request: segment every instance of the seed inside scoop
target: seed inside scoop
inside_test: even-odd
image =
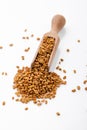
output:
[[[33,63],[31,68],[27,67],[23,67],[23,68],[18,70],[16,76],[15,74],[13,88],[16,89],[18,95],[20,95],[20,97],[18,96],[19,100],[23,103],[28,103],[30,101],[36,102],[36,100],[41,99],[46,99],[46,98],[50,99],[55,97],[57,88],[62,84],[63,84],[63,80],[60,77],[60,76],[53,72],[49,72],[48,63],[51,54],[55,43],[55,39],[52,37],[45,36],[42,42],[37,55],[35,61]]]

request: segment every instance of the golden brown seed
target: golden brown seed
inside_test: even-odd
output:
[[[27,29],[25,29],[24,32],[27,32]]]
[[[37,102],[37,105],[40,106],[43,104],[41,102]]]
[[[76,89],[72,89],[72,92],[76,92]]]
[[[63,73],[66,73],[66,70],[64,68]]]
[[[62,62],[65,60],[62,58],[59,60]]]
[[[48,104],[48,102],[49,101],[45,100],[45,104]]]
[[[15,67],[18,69],[21,67],[17,66]]]
[[[23,36],[22,39],[26,39],[27,38]]]
[[[37,38],[38,42],[40,39],[38,36]]]
[[[0,49],[3,49],[3,46],[0,46]]]
[[[6,104],[5,100],[4,102],[3,100],[2,105],[5,106]]]
[[[4,72],[2,72],[2,75],[4,75]]]
[[[18,98],[14,100],[17,102],[20,100]]]
[[[70,52],[70,49],[66,49],[67,52]]]
[[[14,97],[12,97],[12,100],[14,100]]]
[[[57,66],[56,69],[59,69],[59,66]]]
[[[28,107],[26,107],[25,109],[27,112],[28,108]]]
[[[19,95],[20,102],[24,103],[28,103],[28,102],[32,101],[39,106],[43,105],[41,99],[51,99],[55,97],[57,88],[62,84],[66,84],[66,81],[63,81],[60,77],[60,76],[53,72],[49,72],[48,63],[50,56],[52,52],[54,46],[55,40],[53,37],[44,37],[39,50],[35,60],[32,65],[32,66],[31,70],[29,67],[23,67],[23,68],[18,70],[16,76],[15,74],[13,88],[16,89],[16,94],[18,98]],[[47,104],[47,101],[45,101],[43,102]]]
[[[29,39],[29,36],[26,36],[26,39]]]
[[[77,90],[80,90],[82,88],[79,86],[77,86]]]
[[[12,43],[8,45],[11,47],[14,45]]]
[[[77,40],[78,43],[80,43],[80,40]]]
[[[55,113],[57,114],[55,115],[60,116],[60,113],[58,112]]]
[[[85,80],[84,79],[83,84],[86,84],[87,82],[87,80]]]
[[[7,72],[3,73],[7,76]]]
[[[66,76],[64,76],[63,79],[66,79]]]
[[[85,87],[86,92],[87,91],[87,87]]]
[[[24,50],[26,52],[28,52],[30,49],[30,47],[29,47]]]
[[[60,69],[59,67],[59,71],[62,71],[61,67]]]
[[[34,34],[31,34],[31,37],[34,37]]]
[[[73,70],[74,74],[76,74],[76,70]]]
[[[20,59],[25,60],[25,57],[23,56],[20,57],[22,58]]]

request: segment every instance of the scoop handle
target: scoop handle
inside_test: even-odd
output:
[[[65,18],[63,17],[65,16],[59,15],[55,15],[52,20],[51,27],[51,32],[53,32],[57,33],[62,29],[66,22]]]

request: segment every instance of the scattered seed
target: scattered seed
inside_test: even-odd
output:
[[[83,84],[86,84],[87,82],[87,80],[85,80],[84,79]]]
[[[80,40],[78,38],[77,42],[80,43]]]
[[[59,69],[59,66],[57,66],[56,69]]]
[[[12,97],[12,100],[14,100],[14,97]]]
[[[73,70],[74,74],[76,74],[76,70]]]
[[[12,43],[8,45],[11,47],[14,45]]]
[[[20,102],[19,101],[18,97],[17,99],[15,99],[16,102]]]
[[[20,57],[22,58],[20,59],[25,60],[25,57],[23,56]]]
[[[27,29],[25,29],[24,32],[27,32]]]
[[[23,36],[22,39],[26,39],[27,38]]]
[[[63,79],[66,79],[66,76],[64,76]]]
[[[80,90],[82,88],[79,86],[77,86],[77,90]]]
[[[3,100],[2,105],[5,106],[6,104],[5,100],[4,102]]]
[[[48,102],[49,101],[45,100],[45,104],[48,104]]]
[[[24,50],[26,52],[28,52],[30,49],[30,47],[29,47]]]
[[[27,41],[29,38],[29,36],[26,36]]]
[[[60,116],[60,113],[58,112],[55,113],[57,114],[55,115]]]
[[[87,87],[85,87],[86,92],[87,91]]]
[[[72,89],[72,92],[76,92],[76,89]]]
[[[3,73],[7,76],[7,72]]]
[[[18,69],[21,67],[17,66],[15,67]]]
[[[66,71],[67,70],[63,69],[63,73],[66,73]]]
[[[67,52],[70,52],[70,49],[66,49]]]
[[[62,58],[59,60],[62,62],[65,60]]]
[[[40,39],[38,36],[37,38],[38,42]]]
[[[31,37],[34,37],[34,34],[31,34]]]
[[[28,108],[28,107],[26,107],[25,109],[27,112]]]
[[[2,72],[2,75],[4,75],[4,72]]]
[[[3,46],[0,46],[0,49],[3,49]]]

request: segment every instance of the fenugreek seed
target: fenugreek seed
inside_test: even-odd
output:
[[[67,81],[63,81],[62,84],[66,85],[67,83]]]
[[[53,37],[46,37],[48,36],[44,37],[39,50],[35,60],[32,65],[31,69],[28,67],[23,67],[23,68],[18,70],[16,76],[15,74],[13,88],[16,89],[16,95],[19,96],[20,96],[20,102],[24,103],[28,103],[28,102],[32,101],[39,106],[41,106],[43,102],[37,99],[45,99],[49,98],[50,99],[55,98],[57,88],[62,84],[65,84],[66,82],[67,81],[62,81],[62,78],[61,80],[60,76],[53,72],[49,72],[48,64],[50,56],[52,52],[54,46],[55,40]],[[48,104],[47,103],[47,101],[44,101],[44,103]]]
[[[24,50],[26,52],[28,52],[30,49],[30,47],[29,47]]]
[[[45,100],[45,104],[48,104],[48,102],[49,101]]]
[[[62,71],[61,67],[60,69],[59,67],[59,71]]]
[[[17,66],[15,67],[18,69],[21,67]]]
[[[87,91],[87,87],[85,87],[86,92]]]
[[[8,45],[11,47],[14,45],[12,43]]]
[[[87,82],[87,80],[85,80],[84,79],[83,84],[86,84]]]
[[[80,90],[82,88],[79,86],[77,86],[77,90]]]
[[[60,116],[60,113],[58,112],[55,113],[57,114],[55,115]]]
[[[37,105],[40,106],[43,104],[40,102],[38,102]]]
[[[26,39],[27,38],[23,36],[22,39]]]
[[[25,29],[24,32],[27,32],[27,29]]]
[[[14,97],[12,97],[12,100],[14,100]]]
[[[76,89],[72,89],[72,92],[76,92]]]
[[[70,49],[66,49],[67,52],[70,52]]]
[[[4,72],[2,72],[2,75],[4,75]]]
[[[22,58],[20,59],[25,60],[25,57],[23,56],[20,57]]]
[[[66,73],[66,70],[64,68],[63,73]]]
[[[74,74],[76,74],[76,70],[73,70]]]
[[[59,69],[59,66],[57,66],[56,69]]]
[[[3,73],[7,76],[7,72]]]
[[[34,34],[31,34],[31,37],[34,37]]]
[[[29,36],[26,36],[27,41],[29,38]]]
[[[80,40],[78,38],[77,42],[80,43]]]
[[[3,46],[0,46],[0,49],[3,49]]]
[[[28,107],[26,107],[25,109],[27,112],[28,108]]]
[[[20,99],[15,99],[16,102],[20,101],[18,100]]]
[[[38,42],[40,39],[38,36],[37,38]]]
[[[62,62],[65,60],[62,58],[59,60]]]
[[[3,100],[2,105],[5,106],[6,104],[5,100],[4,102]]]
[[[66,76],[64,76],[63,79],[66,79]]]

